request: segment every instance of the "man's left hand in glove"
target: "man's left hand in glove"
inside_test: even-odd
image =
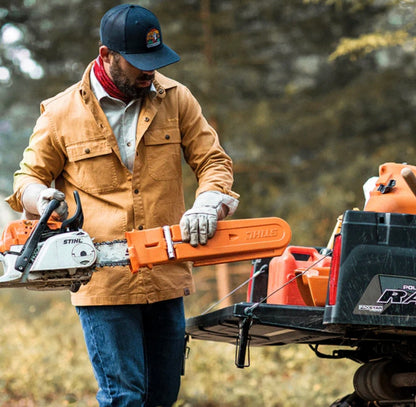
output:
[[[214,236],[217,226],[217,221],[223,219],[227,216],[233,214],[237,208],[239,201],[233,197],[217,191],[206,191],[197,196],[192,208],[184,213],[180,222],[182,238],[183,242],[189,242],[194,248],[199,244],[203,245],[207,243],[208,239]]]

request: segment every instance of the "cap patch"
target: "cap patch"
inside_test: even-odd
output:
[[[146,40],[146,44],[147,48],[150,48],[158,46],[161,42],[160,37],[160,33],[158,29],[157,28],[153,28],[147,33]]]

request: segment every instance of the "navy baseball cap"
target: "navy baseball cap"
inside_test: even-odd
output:
[[[155,70],[179,61],[180,59],[176,52],[163,43],[162,38],[162,34],[159,22],[156,16],[148,10],[138,5],[122,4],[108,10],[102,18],[100,26],[100,35],[101,43],[114,51],[119,53],[132,65],[140,70],[149,71]]]

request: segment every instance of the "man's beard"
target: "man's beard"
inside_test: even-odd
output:
[[[129,80],[124,73],[120,67],[118,60],[114,58],[113,62],[110,66],[110,73],[113,81],[116,86],[123,94],[129,98],[133,99],[137,99],[146,97],[150,92],[150,87],[140,87],[134,84],[131,84]],[[153,81],[154,75],[142,74],[136,78],[136,81],[140,81],[149,80]]]

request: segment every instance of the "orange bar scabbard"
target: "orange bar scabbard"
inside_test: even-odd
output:
[[[260,218],[218,221],[217,230],[213,238],[208,240],[208,244],[192,247],[188,242],[183,244],[179,225],[174,225],[169,228],[173,243],[174,257],[170,259],[168,255],[168,244],[165,239],[163,228],[158,228],[127,232],[126,235],[132,272],[137,272],[140,267],[176,262],[189,261],[193,262],[194,266],[198,266],[239,261],[265,257],[271,257],[281,255],[291,240],[291,231],[289,226],[284,220],[274,217]]]

